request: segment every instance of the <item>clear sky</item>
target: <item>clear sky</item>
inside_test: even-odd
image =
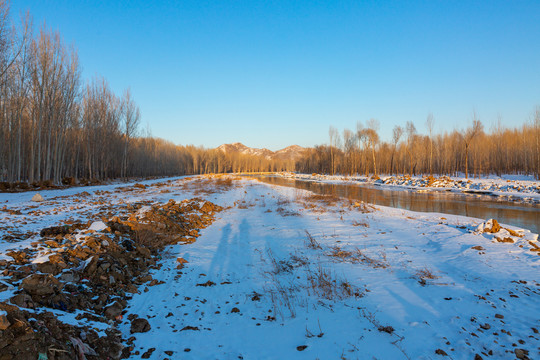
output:
[[[30,10],[36,32],[45,20],[48,26],[60,32],[67,43],[74,43],[78,49],[84,77],[104,76],[118,95],[129,86],[141,109],[143,125],[150,127],[153,135],[178,143],[216,147],[223,143],[241,142],[249,146],[276,150],[292,144],[307,146],[328,142],[328,127],[355,129],[357,121],[380,120],[382,139],[389,140],[393,126],[413,120],[419,132],[426,133],[426,116],[433,112],[436,131],[463,129],[470,123],[474,111],[488,130],[501,117],[503,126],[519,126],[531,119],[534,108],[540,105],[540,1],[436,1],[225,1],[167,1],[11,0],[12,17],[18,18],[21,11]]]

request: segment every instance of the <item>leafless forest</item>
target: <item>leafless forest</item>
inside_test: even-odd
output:
[[[375,175],[382,174],[407,174],[411,175],[426,174],[454,175],[458,173],[464,173],[466,177],[493,174],[528,174],[540,179],[540,106],[531,114],[531,120],[518,128],[506,128],[500,123],[486,132],[481,121],[474,115],[470,127],[461,131],[456,130],[439,134],[433,134],[434,116],[428,115],[425,124],[429,134],[424,135],[417,132],[414,122],[407,122],[404,127],[400,126],[393,127],[391,142],[381,142],[378,135],[379,123],[375,120],[368,121],[365,125],[359,122],[356,131],[345,129],[341,135],[335,128],[330,127],[329,134],[330,144],[318,146],[307,150],[304,155],[296,164],[296,170],[304,173],[355,174]]]
[[[64,43],[62,36],[43,25],[39,30],[35,30],[29,15],[20,21],[14,21],[9,12],[9,2],[0,0],[0,181],[12,183],[69,183],[116,178],[250,171],[270,171],[293,170],[312,173],[371,174],[450,174],[462,172],[472,175],[492,173],[519,173],[540,175],[540,108],[536,110],[529,121],[520,128],[510,129],[500,125],[487,131],[479,120],[474,119],[469,129],[440,134],[433,134],[434,119],[430,115],[427,121],[428,135],[419,134],[412,122],[394,129],[392,142],[381,142],[378,135],[379,123],[372,119],[364,126],[359,122],[356,131],[346,130],[341,134],[334,128],[330,128],[330,143],[309,149],[296,161],[286,160],[272,160],[262,157],[238,154],[226,154],[218,150],[191,146],[179,146],[141,131],[141,118],[139,108],[128,89],[121,94],[115,94],[104,78],[96,77],[88,82],[82,82],[81,67],[76,49]]]
[[[254,169],[262,171],[281,170],[280,164],[252,156],[226,155],[219,151],[187,146],[177,146],[167,141],[149,136],[141,136],[139,109],[128,89],[121,95],[113,93],[106,80],[98,77],[87,83],[81,81],[81,66],[75,49],[65,44],[60,35],[43,26],[35,34],[30,15],[18,24],[10,18],[8,2],[0,0],[0,181],[36,183],[46,181],[57,183],[84,179],[89,180],[124,177],[172,175],[215,172],[227,172]]]

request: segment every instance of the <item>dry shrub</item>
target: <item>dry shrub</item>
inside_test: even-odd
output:
[[[295,211],[289,210],[282,207],[278,207],[276,210],[280,215],[284,217],[291,216],[300,216],[300,213],[299,213]]]
[[[319,265],[315,271],[312,271],[308,268],[307,272],[308,286],[315,295],[322,298],[330,300],[341,300],[350,297],[358,298],[363,296],[359,288],[351,284],[345,278],[339,278],[328,270]]]
[[[227,192],[232,189],[235,185],[232,177],[225,175],[206,175],[204,176],[200,176],[196,178],[189,178],[183,179],[181,186],[186,190],[193,191],[195,195],[200,196],[206,196],[211,195],[217,193],[222,193]]]
[[[431,270],[426,267],[422,269],[419,269],[415,274],[415,276],[419,278],[419,283],[422,285],[426,285],[427,283],[426,279],[432,280],[434,279],[438,279],[439,277],[434,274]]]
[[[221,192],[226,192],[232,189],[233,187],[233,180],[231,177],[227,176],[219,176],[215,181],[215,187]]]
[[[370,213],[374,211],[375,209],[375,207],[366,203],[362,201],[360,202],[356,202],[351,206],[356,209],[362,213]]]
[[[427,279],[435,279],[439,278],[439,277],[433,274],[432,270],[428,269],[430,268],[424,267],[426,268],[421,269],[416,272],[416,276]]]
[[[327,254],[329,256],[336,259],[340,259],[344,261],[351,260],[352,262],[356,262],[357,261],[352,261],[354,259],[353,252],[344,250],[337,246],[336,246],[332,248],[331,252]]]
[[[381,260],[375,259],[364,254],[361,250],[357,248],[353,251],[343,250],[338,246],[334,246],[329,253],[325,254],[328,256],[333,258],[334,260],[348,262],[356,264],[357,263],[362,263],[371,267],[376,268],[387,268],[390,266],[387,261],[385,252],[381,253]]]
[[[306,242],[306,247],[313,249],[322,249],[321,245],[318,242],[306,229],[305,231],[306,235],[306,239],[305,244]]]
[[[277,200],[277,204],[278,206],[290,204],[292,202],[288,199],[284,198],[280,198]]]
[[[351,224],[354,226],[360,226],[368,228],[371,226],[366,222],[363,223],[356,221]]]
[[[288,273],[292,272],[292,270],[301,266],[304,266],[308,264],[307,258],[293,254],[291,254],[290,258],[285,260],[276,260],[276,259],[271,249],[267,249],[267,255],[269,260],[272,265],[272,273],[278,275],[276,274]]]

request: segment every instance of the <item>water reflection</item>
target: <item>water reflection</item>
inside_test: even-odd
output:
[[[280,177],[266,176],[256,176],[263,182],[275,185],[288,186],[308,190],[320,194],[330,194],[374,204],[423,212],[432,212],[452,214],[484,219],[494,218],[502,223],[528,229],[535,233],[540,233],[540,205],[501,200],[490,195],[466,194],[444,191],[426,192],[395,190],[364,184],[353,185],[345,184],[327,184],[310,181],[285,179]]]

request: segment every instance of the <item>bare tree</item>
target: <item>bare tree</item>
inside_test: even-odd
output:
[[[335,175],[335,166],[334,149],[338,147],[337,146],[339,134],[337,130],[337,129],[332,126],[330,126],[329,131],[330,146],[331,156],[331,175]]]
[[[433,174],[432,166],[433,152],[433,132],[434,118],[432,113],[429,113],[426,122],[429,134],[430,149],[429,168],[429,173],[431,177]]]
[[[407,152],[409,156],[409,169],[410,167],[409,175],[413,175],[414,174],[414,170],[415,164],[413,164],[413,152],[412,148],[414,144],[414,142],[416,138],[416,128],[413,122],[409,120],[406,124],[407,142]]]
[[[468,180],[468,165],[469,149],[472,141],[479,133],[483,131],[483,126],[476,116],[476,112],[473,115],[473,121],[472,126],[467,129],[463,137],[463,140],[465,148],[465,176]]]
[[[402,127],[398,125],[397,125],[393,128],[392,145],[392,150],[391,161],[390,174],[393,175],[394,173],[394,156],[396,151],[397,145],[398,144],[400,139],[403,134],[403,130],[404,131]]]
[[[124,94],[122,104],[122,111],[123,119],[122,123],[124,140],[123,156],[121,177],[126,177],[127,175],[128,160],[129,148],[131,139],[135,136],[140,122],[140,111],[138,106],[133,101],[130,89],[127,89]]]
[[[536,179],[540,181],[540,106],[537,106],[535,112],[534,119],[534,123],[533,127],[535,131],[536,149],[535,153],[536,155]]]
[[[349,163],[347,167],[348,174],[353,174],[355,171],[355,162],[354,155],[356,139],[355,134],[349,129],[343,129],[343,144],[346,158]]]
[[[373,169],[373,173],[376,178],[378,176],[377,171],[375,151],[375,148],[379,142],[379,137],[377,132],[379,128],[379,122],[374,119],[370,119],[367,123],[367,127],[363,131],[367,140],[368,144],[372,151]]]

